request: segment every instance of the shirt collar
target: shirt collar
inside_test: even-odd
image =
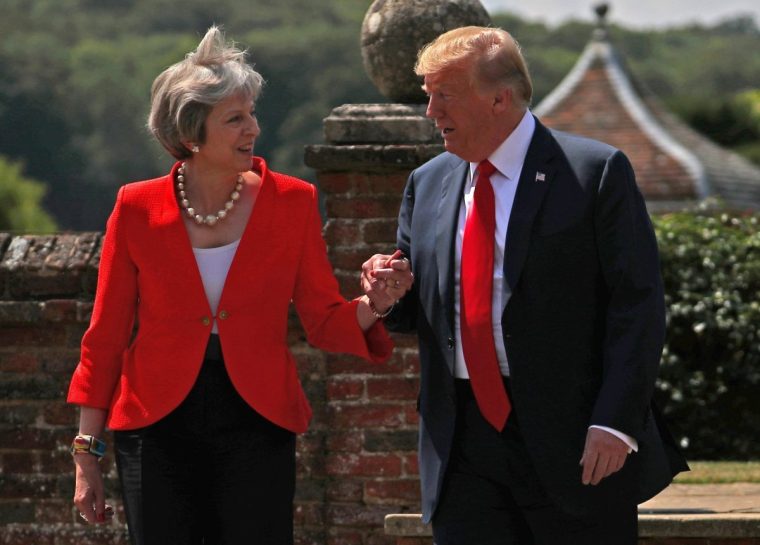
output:
[[[520,174],[531,141],[534,133],[536,124],[533,116],[529,110],[526,110],[521,120],[516,127],[510,134],[496,149],[488,158],[488,159],[501,174],[510,180],[516,180]],[[470,163],[470,173],[472,179],[479,163]]]

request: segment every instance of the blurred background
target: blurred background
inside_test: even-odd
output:
[[[303,164],[303,145],[322,142],[322,120],[334,107],[346,103],[385,102],[363,70],[358,35],[370,0],[136,0],[0,0],[0,231],[102,230],[120,184],[164,174],[172,160],[149,136],[145,127],[151,82],[159,72],[193,49],[210,23],[223,24],[229,38],[248,49],[251,61],[268,82],[257,107],[262,132],[254,152],[265,157],[272,168],[313,180],[313,175]],[[690,0],[620,0],[612,3],[610,35],[636,77],[657,94],[682,119],[717,142],[760,164],[760,7],[756,1],[725,0],[720,3]],[[534,105],[565,76],[588,41],[594,26],[591,1],[541,0],[520,3],[509,0],[484,0],[495,25],[509,30],[523,46],[535,81]]]

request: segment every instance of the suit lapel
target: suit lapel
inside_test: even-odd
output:
[[[507,297],[517,284],[528,251],[533,222],[553,179],[556,170],[550,163],[556,152],[556,146],[550,132],[536,120],[536,128],[525,159],[510,217],[505,247],[504,274],[507,281],[504,286]]]
[[[443,179],[441,183],[441,197],[436,218],[436,256],[439,275],[438,279],[440,297],[446,311],[446,316],[449,322],[449,330],[453,332],[454,316],[454,279],[455,241],[462,195],[467,178],[469,163],[460,159],[453,159],[453,168]]]

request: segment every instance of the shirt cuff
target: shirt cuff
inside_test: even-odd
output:
[[[609,427],[596,425],[592,425],[588,428],[595,428],[600,429],[609,433],[613,435],[623,441],[629,447],[628,452],[629,453],[632,451],[638,452],[638,445],[637,440],[630,436],[624,433]]]

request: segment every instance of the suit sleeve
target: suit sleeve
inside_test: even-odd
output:
[[[340,295],[339,286],[327,257],[326,245],[321,235],[321,223],[317,205],[316,191],[313,187],[305,230],[302,253],[297,273],[293,300],[310,344],[327,351],[349,353],[377,363],[386,362],[390,357],[393,347],[382,321],[378,321],[365,332],[359,327],[356,315],[357,300],[348,302]]]
[[[415,189],[414,178],[415,172],[411,172],[403,194],[398,218],[397,239],[397,247],[410,261],[414,273],[414,261],[412,251],[412,220],[415,201]],[[416,330],[416,320],[418,305],[418,290],[416,281],[410,290],[394,307],[391,313],[386,319],[386,325],[390,331],[408,333]]]
[[[633,171],[628,159],[618,150],[607,161],[598,191],[595,214],[595,226],[597,245],[607,299],[603,345],[603,379],[590,424],[610,427],[636,438],[641,437],[655,385],[665,334],[665,316],[664,295],[655,234],[642,197],[637,187]]]
[[[81,348],[81,357],[70,384],[67,402],[97,408],[108,409],[121,374],[122,358],[127,348],[134,324],[138,292],[137,285],[137,269],[130,257],[128,248],[124,209],[124,186],[119,191],[114,209],[108,220],[102,246],[95,300],[90,324],[82,339]]]

